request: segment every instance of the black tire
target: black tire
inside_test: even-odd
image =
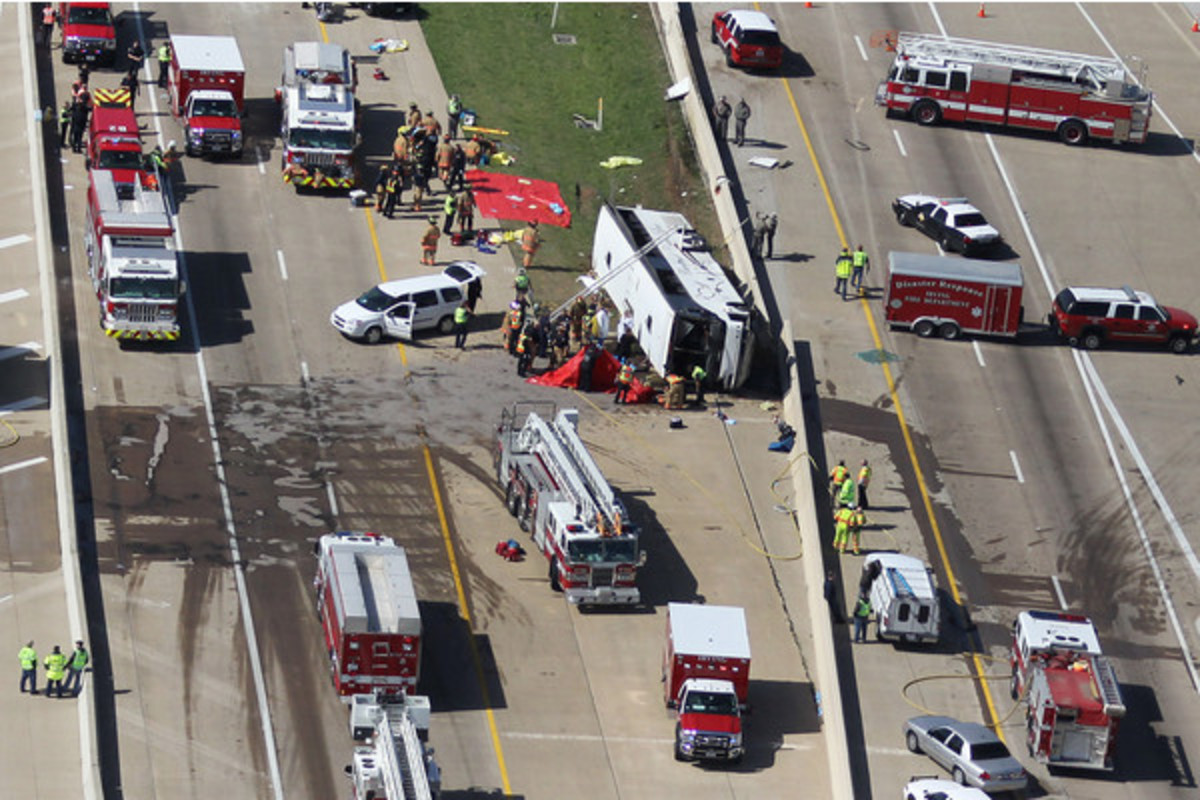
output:
[[[550,562],[549,571],[549,580],[551,589],[555,592],[562,592],[562,587],[559,578],[559,574],[557,565],[557,561],[552,559]]]
[[[675,741],[673,747],[675,760],[681,762],[685,762],[689,760],[680,749],[679,740],[680,733],[679,728],[677,725],[675,737]]]
[[[918,737],[915,732],[911,730],[907,732],[905,737],[906,745],[909,751],[915,754],[920,754],[922,751],[920,747]]]
[[[946,234],[942,234],[939,239],[939,245],[944,252],[954,252],[956,249],[952,239]]]
[[[966,778],[961,768],[956,766],[952,771],[952,780],[960,785],[966,786],[969,785],[966,780]]]
[[[363,338],[366,343],[374,345],[379,343],[382,339],[383,333],[382,329],[378,326],[371,326],[365,333]]]
[[[439,320],[437,328],[440,333],[446,335],[450,334],[454,332],[455,325],[453,317],[448,315]]]
[[[1084,332],[1080,339],[1080,343],[1083,348],[1089,350],[1097,350],[1103,344],[1104,336],[1100,330],[1092,329]]]
[[[506,507],[511,516],[516,517],[520,506],[520,496],[517,490],[515,481],[510,481],[507,485],[506,490],[505,501]]]
[[[1189,338],[1185,336],[1173,336],[1168,343],[1168,347],[1172,353],[1179,354],[1186,354],[1191,348],[1191,342]]]
[[[741,764],[743,760],[743,755],[739,755],[728,760],[731,765],[737,766]]]
[[[961,330],[958,324],[953,322],[945,322],[939,328],[939,333],[942,338],[949,341],[957,340],[961,335]]]
[[[1061,334],[1061,329],[1057,318],[1055,314],[1051,312],[1047,316],[1047,324],[1050,330],[1055,333]]]
[[[711,42],[714,44],[719,44],[719,40],[716,23],[712,23],[710,27],[710,32]]]
[[[942,113],[939,105],[934,101],[926,99],[914,104],[911,110],[912,118],[919,124],[923,126],[929,126],[937,124],[941,119]]]
[[[736,64],[733,57],[732,46],[728,47],[725,53],[727,66],[731,68],[736,68]]]
[[[911,212],[907,209],[901,208],[895,210],[896,222],[903,227],[912,227],[914,223],[911,216]]]
[[[524,532],[529,533],[532,529],[532,516],[530,502],[525,502],[518,507],[517,520],[519,528]]]
[[[186,144],[185,147],[185,152],[187,156],[192,157],[197,157],[199,154],[199,150],[190,144]]]
[[[1010,679],[1010,693],[1011,699],[1015,701],[1018,700],[1020,695],[1019,690],[1019,682],[1017,669],[1014,665]]]
[[[1088,139],[1088,132],[1085,124],[1078,120],[1071,119],[1063,122],[1058,129],[1058,136],[1063,143],[1072,146],[1079,146],[1085,144]]]
[[[933,322],[927,319],[920,319],[913,326],[913,330],[915,334],[922,338],[929,338],[934,334],[936,327]]]

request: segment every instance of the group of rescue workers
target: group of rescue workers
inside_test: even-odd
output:
[[[67,694],[77,696],[82,688],[82,675],[89,662],[89,655],[82,640],[77,640],[75,650],[69,656],[63,653],[58,645],[54,646],[52,652],[45,657],[43,664],[46,671],[47,685],[45,691],[45,697],[56,696],[60,698]],[[31,640],[17,652],[21,670],[20,691],[25,693],[27,685],[31,695],[38,695],[37,682],[38,654],[34,647],[35,641]]]
[[[852,539],[854,555],[860,555],[860,532],[866,523],[865,511],[868,505],[867,492],[871,477],[871,470],[868,461],[864,459],[856,477],[852,479],[850,471],[842,459],[832,471],[830,477],[830,491],[833,502],[835,530],[833,547],[840,554],[844,554]]]

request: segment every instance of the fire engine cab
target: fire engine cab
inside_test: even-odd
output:
[[[1054,766],[1111,771],[1119,725],[1126,712],[1117,678],[1111,664],[1102,653],[1094,626],[1087,617],[1056,612],[1029,611],[1018,614],[1013,626],[1011,692],[1014,700],[1025,698],[1028,752],[1038,761]]]
[[[1148,134],[1153,95],[1129,76],[1119,60],[1060,51],[906,32],[897,35],[895,60],[886,79],[877,87],[876,104],[913,117],[920,125],[932,125],[942,121],[987,123],[1054,132],[1065,144],[1082,145],[1090,138],[1118,143],[1144,143]]]

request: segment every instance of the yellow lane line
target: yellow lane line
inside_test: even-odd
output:
[[[376,230],[373,219],[373,215],[370,207],[364,206],[364,212],[377,263],[377,267],[381,282],[387,282],[388,278]],[[407,367],[407,360],[406,349],[401,341],[397,341],[396,346],[403,366]]]
[[[442,533],[449,560],[452,575],[456,589],[460,614],[467,626],[468,642],[476,675],[482,694],[491,738],[500,772],[503,791],[505,796],[511,795],[511,787],[488,688],[476,642],[468,604],[466,600],[464,586],[458,564],[430,450],[427,444],[423,444],[422,449]]]
[[[953,600],[958,606],[962,604],[957,582],[933,508],[925,479],[915,449],[909,428],[889,365],[886,360],[880,358],[880,364],[896,414],[907,452],[916,476],[919,491],[933,534],[939,555],[947,576]],[[833,199],[789,82],[785,79],[782,83],[830,212],[841,246],[849,247],[848,241]],[[984,676],[983,666],[978,653],[972,653],[972,659],[976,680],[982,691],[992,727],[1001,741],[1005,739],[993,699]],[[869,327],[876,350],[882,351],[883,347],[879,331],[866,298],[860,296],[858,302]]]

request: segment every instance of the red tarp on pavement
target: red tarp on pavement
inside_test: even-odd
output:
[[[479,170],[468,170],[464,178],[470,183],[479,216],[499,220],[534,221],[566,228],[570,226],[571,214],[563,200],[558,186],[553,182]]]
[[[541,375],[527,378],[526,382],[544,386],[568,388],[578,388],[582,362],[586,351],[582,349],[559,368]],[[616,393],[616,376],[620,366],[618,359],[606,350],[601,350],[593,364],[591,392]],[[651,402],[656,394],[654,389],[642,383],[635,378],[626,397],[627,404]]]

